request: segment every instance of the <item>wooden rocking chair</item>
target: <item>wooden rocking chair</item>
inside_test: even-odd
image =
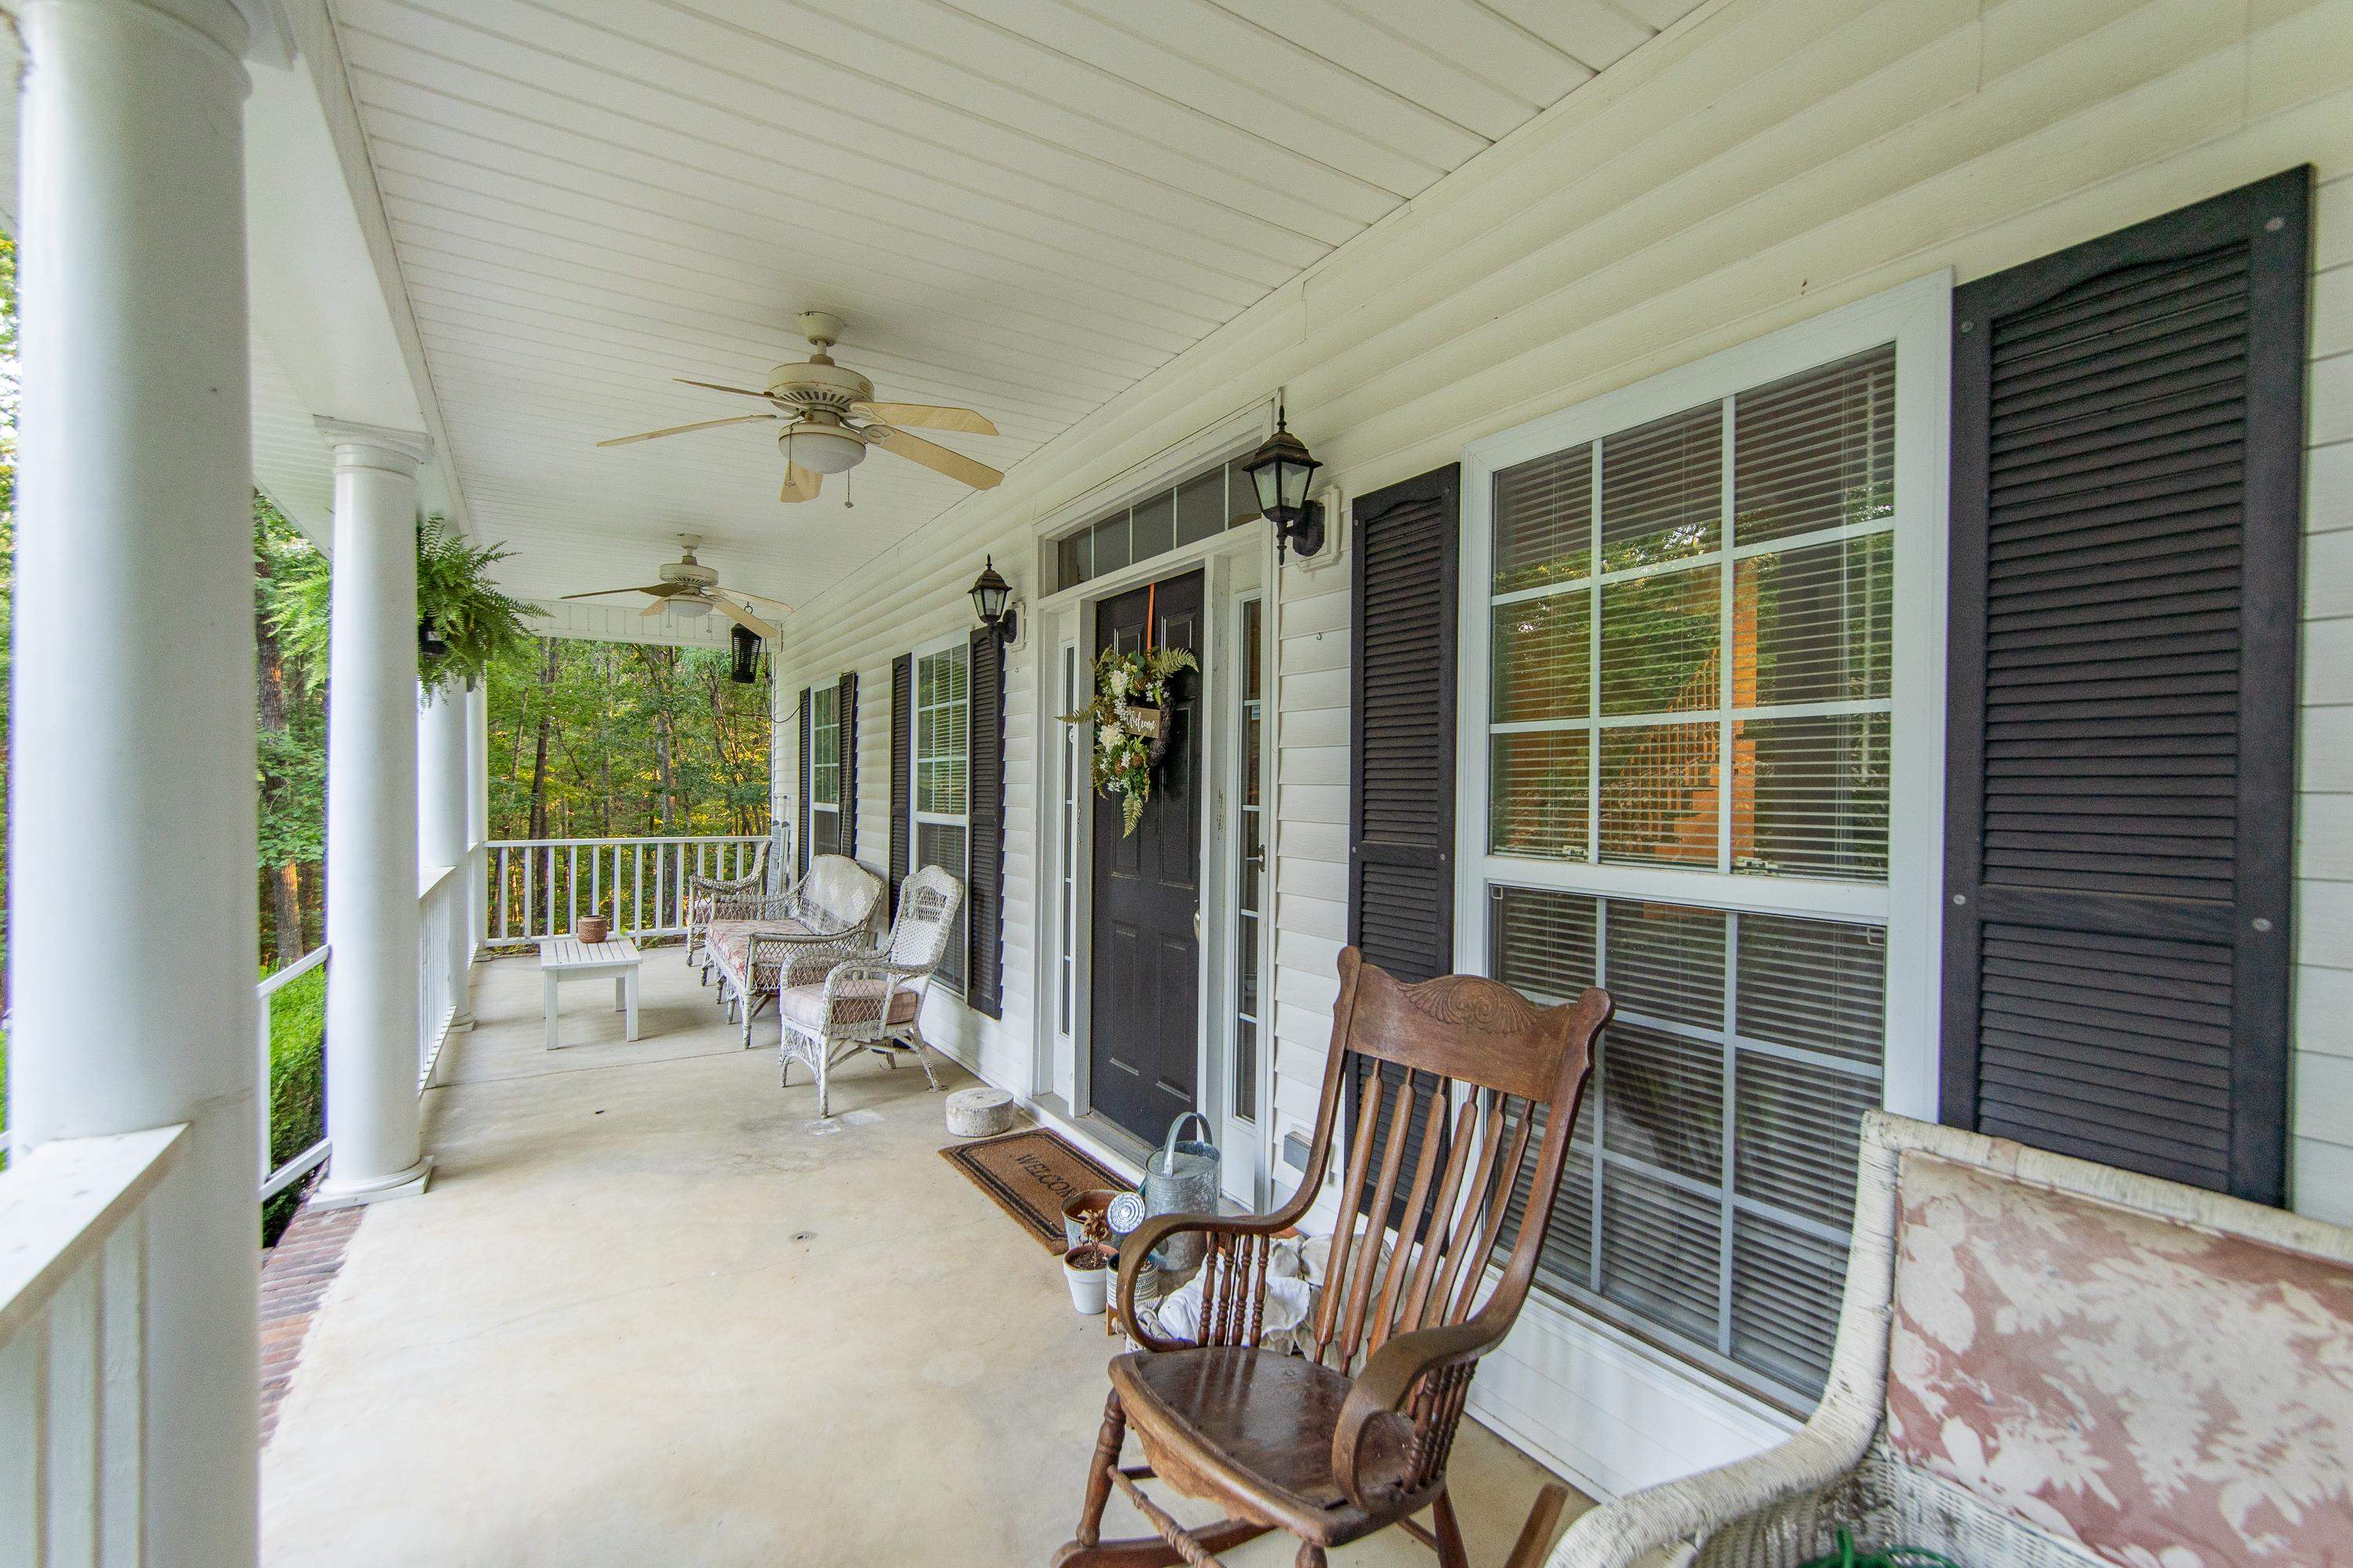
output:
[[[1576,1004],[1541,1010],[1496,981],[1457,975],[1408,986],[1347,948],[1341,955],[1334,1036],[1304,1180],[1280,1213],[1254,1218],[1173,1214],[1148,1220],[1124,1246],[1116,1306],[1143,1351],[1114,1358],[1103,1426],[1091,1462],[1077,1536],[1053,1557],[1054,1568],[1215,1567],[1217,1553],[1279,1528],[1301,1539],[1299,1568],[1323,1568],[1327,1550],[1398,1523],[1434,1550],[1443,1568],[1467,1568],[1445,1472],[1476,1363],[1510,1331],[1531,1283],[1589,1068],[1594,1039],[1613,1009],[1606,993],[1588,989]],[[1272,1240],[1303,1218],[1322,1188],[1347,1085],[1358,1083],[1349,1153],[1323,1296],[1293,1355],[1259,1347]],[[1148,1254],[1174,1232],[1207,1233],[1200,1345],[1173,1344],[1139,1324],[1133,1309],[1138,1272]],[[1506,1568],[1535,1568],[1566,1499],[1564,1488],[1542,1490]],[[1207,1527],[1183,1527],[1136,1485],[1154,1477],[1185,1495],[1217,1500],[1229,1517]],[[1530,1180],[1522,1222],[1496,1286],[1474,1313],[1507,1205],[1522,1178]],[[1120,1488],[1159,1535],[1102,1542],[1100,1521],[1112,1488]],[[1123,1468],[1120,1451],[1132,1428],[1148,1463]],[[1404,1170],[1409,1128],[1419,1125],[1418,1155]],[[1526,1163],[1538,1111],[1544,1125],[1532,1168]]]

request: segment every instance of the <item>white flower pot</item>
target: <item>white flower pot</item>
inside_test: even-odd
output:
[[[1075,1310],[1082,1315],[1100,1315],[1106,1310],[1111,1271],[1107,1267],[1094,1266],[1082,1268],[1071,1263],[1070,1253],[1063,1255],[1062,1267]]]

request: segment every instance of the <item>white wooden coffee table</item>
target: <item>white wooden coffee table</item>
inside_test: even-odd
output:
[[[625,1015],[624,1039],[635,1042],[638,1033],[638,986],[641,954],[633,941],[622,938],[591,945],[569,935],[539,939],[545,1024],[545,1049],[558,1049],[558,988],[562,981],[610,977],[615,984],[616,1009]]]

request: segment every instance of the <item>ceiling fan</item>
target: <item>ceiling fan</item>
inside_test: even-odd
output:
[[[753,612],[749,601],[773,605],[789,615],[793,607],[780,601],[740,590],[721,590],[716,571],[697,562],[694,552],[702,541],[698,534],[681,534],[682,559],[659,567],[655,584],[562,595],[565,600],[575,600],[624,593],[637,593],[652,596],[653,602],[641,613],[648,617],[669,611],[690,616],[702,616],[714,610],[757,637],[772,640],[781,637],[777,628]]]
[[[791,503],[817,499],[824,474],[844,472],[861,462],[869,447],[880,447],[976,489],[993,489],[1004,476],[997,470],[952,450],[907,433],[906,426],[989,435],[997,433],[991,420],[966,408],[875,401],[873,384],[865,376],[837,363],[827,352],[839,338],[845,324],[839,317],[820,310],[797,314],[796,323],[816,350],[808,360],[775,366],[765,392],[679,377],[681,384],[766,399],[775,411],[708,420],[603,440],[598,447],[612,447],[728,425],[780,420],[777,441],[788,462],[780,500]]]

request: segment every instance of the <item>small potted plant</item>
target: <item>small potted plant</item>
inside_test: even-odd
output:
[[[1082,1315],[1096,1316],[1106,1311],[1113,1266],[1117,1256],[1113,1249],[1101,1242],[1083,1241],[1063,1253],[1062,1265],[1075,1310]]]
[[[1063,1253],[1063,1268],[1075,1309],[1082,1315],[1097,1315],[1106,1311],[1112,1271],[1117,1261],[1117,1251],[1108,1222],[1107,1206],[1072,1205],[1065,1209],[1066,1223],[1076,1226],[1077,1241]]]

